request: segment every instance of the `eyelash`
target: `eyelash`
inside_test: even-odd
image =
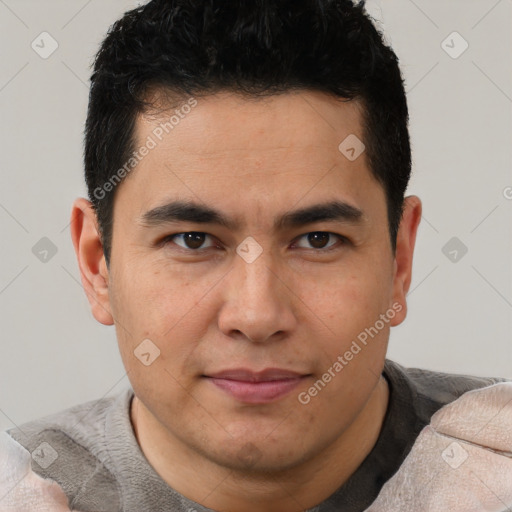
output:
[[[312,231],[299,236],[295,239],[298,240],[302,238],[314,233],[318,233],[332,235],[340,240],[342,246],[350,243],[349,239],[341,235],[332,232],[318,231]],[[185,232],[177,233],[170,235],[166,236],[161,242],[162,245],[165,245],[173,241],[174,238],[179,236],[193,233],[198,234],[204,234],[213,238],[213,236],[207,233],[194,231]],[[326,248],[314,249],[316,248],[304,249],[309,250],[319,253],[327,253],[334,250],[338,249],[340,244],[334,244]],[[207,250],[213,247],[209,247],[201,249],[197,249],[185,248],[179,245],[175,244],[181,250],[190,253],[200,253]]]

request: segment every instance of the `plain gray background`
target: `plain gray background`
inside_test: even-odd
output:
[[[512,378],[512,149],[511,0],[385,0],[368,2],[368,9],[399,57],[408,93],[414,174],[408,191],[423,200],[424,215],[418,236],[412,286],[408,298],[409,314],[404,324],[392,330],[389,357],[405,365],[459,373]],[[2,332],[0,363],[0,430],[72,405],[117,392],[129,384],[118,354],[114,328],[100,325],[93,318],[81,283],[69,231],[70,208],[76,196],[87,196],[82,171],[82,135],[88,96],[89,66],[103,36],[117,17],[140,2],[121,0],[0,0],[0,99],[1,129],[0,223],[1,229],[0,304]],[[45,37],[47,51],[52,41],[40,33],[47,31],[59,46],[48,58],[43,58],[30,46]],[[46,236],[58,251],[42,262],[32,250]]]

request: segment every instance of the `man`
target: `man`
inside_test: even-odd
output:
[[[0,436],[4,480],[0,510],[51,510],[280,512],[315,511],[454,510],[477,510],[511,504],[507,407],[512,385],[502,379],[451,375],[403,367],[385,358],[390,329],[405,320],[415,240],[422,207],[418,196],[404,197],[411,166],[406,98],[396,55],[383,42],[363,7],[350,1],[234,2],[154,0],[125,14],[110,30],[95,59],[85,137],[85,173],[90,199],[76,199],[72,213],[72,237],[84,287],[95,318],[104,325],[115,325],[121,356],[133,388],[116,397],[94,401],[22,426]],[[494,467],[505,480],[479,484],[459,478],[465,467],[484,480]]]

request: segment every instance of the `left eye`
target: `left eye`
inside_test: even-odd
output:
[[[312,232],[301,236],[299,240],[303,238],[307,237],[307,242],[314,247],[312,249],[326,250],[330,250],[335,244],[335,242],[329,245],[326,244],[330,237],[334,236],[343,242],[345,241],[345,238],[340,235],[334,233],[326,232]],[[311,247],[304,247],[308,249]]]

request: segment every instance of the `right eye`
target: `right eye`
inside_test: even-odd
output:
[[[204,243],[205,238],[211,236],[206,233],[193,231],[189,232],[178,233],[166,236],[162,241],[162,244],[166,245],[171,242],[176,244],[182,249],[189,252],[199,252],[210,248],[214,246],[210,246],[202,248],[201,247]],[[181,243],[176,242],[175,240],[180,240]]]

